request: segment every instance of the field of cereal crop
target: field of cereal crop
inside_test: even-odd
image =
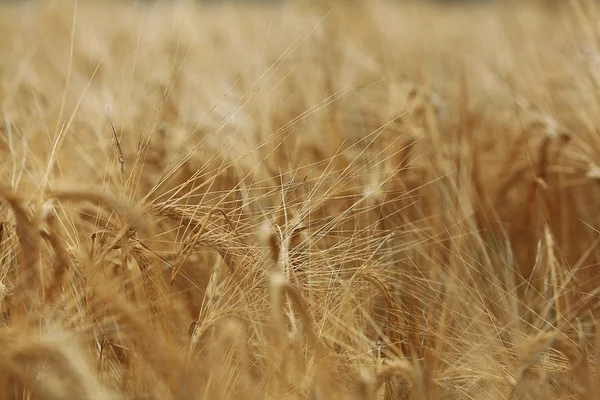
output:
[[[600,10],[594,1],[490,1],[448,5],[441,2],[392,1],[148,2],[52,0],[2,3],[0,15],[0,399],[247,399],[598,399],[600,256]]]

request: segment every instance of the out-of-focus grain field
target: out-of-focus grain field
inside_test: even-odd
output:
[[[598,9],[593,1],[537,2],[487,2],[453,7],[424,2],[295,2],[245,3],[48,1],[1,4],[0,10],[0,399],[596,399],[599,394],[597,325],[600,260],[600,67]]]

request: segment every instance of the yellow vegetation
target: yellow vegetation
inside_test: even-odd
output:
[[[463,5],[383,1],[246,3],[50,1],[2,3],[0,18],[0,399],[533,399],[598,398],[600,381],[596,377],[600,243],[600,30],[594,1],[574,0],[548,5],[511,1]]]

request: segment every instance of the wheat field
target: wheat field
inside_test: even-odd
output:
[[[306,1],[229,3],[48,0],[2,3],[0,14],[0,399],[599,399],[600,259],[600,10],[593,0],[571,0],[562,2],[504,1],[451,5],[430,2],[350,1]]]

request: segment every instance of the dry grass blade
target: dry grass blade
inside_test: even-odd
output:
[[[118,155],[118,160],[120,164],[121,172],[122,178],[124,174],[124,167],[125,159],[121,144],[114,125],[112,119],[112,117],[110,113],[110,109],[108,109],[108,113],[109,121],[115,141],[117,147]]]

